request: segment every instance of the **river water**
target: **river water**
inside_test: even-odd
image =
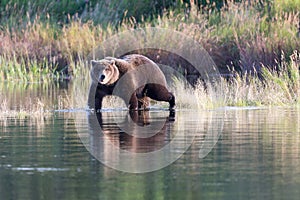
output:
[[[300,108],[291,107],[256,108],[252,107],[241,108],[233,107],[225,107],[212,110],[199,111],[191,110],[178,110],[174,113],[170,113],[166,110],[154,109],[147,112],[136,112],[130,113],[124,110],[106,110],[101,114],[96,114],[83,109],[57,110],[45,116],[31,117],[10,117],[0,118],[0,199],[31,199],[158,199],[298,199],[300,195]]]

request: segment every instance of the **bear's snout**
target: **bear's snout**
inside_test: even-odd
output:
[[[103,74],[101,76],[100,74],[100,79],[101,83],[105,78],[105,75]]]

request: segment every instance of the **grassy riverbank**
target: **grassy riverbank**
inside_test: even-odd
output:
[[[75,6],[67,3],[69,1],[61,1],[65,6],[65,11],[56,3],[51,4],[45,0],[31,5],[22,5],[16,0],[6,4],[1,4],[0,39],[0,80],[22,83],[35,82],[49,82],[53,80],[74,79],[82,78],[83,74],[87,74],[88,68],[84,65],[84,61],[90,52],[108,37],[126,30],[151,26],[179,31],[199,42],[210,55],[218,67],[220,71],[230,73],[234,78],[222,81],[221,96],[219,91],[204,91],[203,86],[198,86],[190,93],[199,94],[197,104],[202,108],[231,105],[235,106],[268,105],[294,105],[300,103],[299,53],[300,45],[299,18],[300,0],[284,0],[267,1],[263,3],[255,2],[251,4],[230,2],[226,5],[216,8],[211,4],[201,8],[191,0],[185,7],[181,4],[166,4],[163,10],[155,8],[153,13],[149,12],[144,19],[138,11],[121,9],[120,7],[130,5],[130,1],[124,1],[129,4],[120,5],[118,14],[124,16],[117,20],[111,16],[104,16],[105,6],[100,8],[96,1],[76,1],[83,3]],[[189,107],[189,103],[179,97],[178,107]],[[174,91],[178,96],[182,96],[183,91]],[[2,94],[1,104],[5,96]],[[144,5],[139,5],[141,10]],[[136,20],[129,16],[135,16]]]

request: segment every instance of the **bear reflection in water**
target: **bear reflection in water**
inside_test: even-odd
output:
[[[171,139],[171,134],[172,124],[175,118],[175,111],[170,111],[168,116],[151,118],[150,115],[151,115],[150,111],[129,111],[123,122],[119,123],[114,120],[115,115],[111,112],[104,112],[96,113],[97,118],[98,126],[94,126],[95,120],[89,117],[90,130],[92,131],[90,135],[90,144],[94,153],[104,153],[104,156],[113,156],[112,153],[111,148],[117,149],[124,150],[137,153],[145,153],[155,151],[160,149],[164,147]],[[149,135],[140,132],[140,130],[148,127],[152,130],[151,126],[156,124],[160,124],[156,133],[149,133]],[[120,124],[125,124],[131,120],[130,126],[124,130]]]

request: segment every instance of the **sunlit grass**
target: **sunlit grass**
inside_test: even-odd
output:
[[[256,74],[246,74],[240,75],[237,72],[235,78],[228,80],[221,78],[221,83],[216,87],[209,87],[205,90],[203,84],[199,84],[194,88],[187,86],[183,81],[177,80],[175,81],[175,85],[173,89],[177,100],[177,108],[210,109],[225,106],[288,106],[299,105],[300,101],[300,73],[299,68],[300,54],[296,50],[291,57],[292,62],[288,63],[286,62],[282,62],[281,69],[280,71],[269,69],[265,67],[260,75]]]

